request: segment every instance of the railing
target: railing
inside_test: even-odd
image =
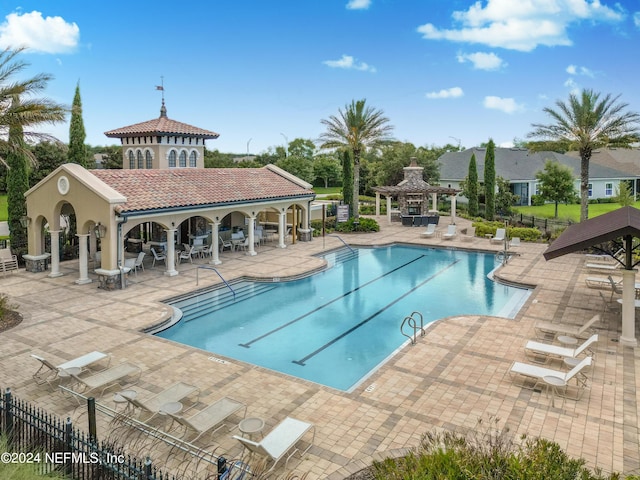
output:
[[[352,253],[355,253],[355,250],[344,241],[339,235],[335,234],[330,234],[326,236],[329,236],[334,237],[339,239]]]
[[[199,283],[199,274],[198,276],[199,269],[206,269],[214,271],[219,277],[227,288],[230,290],[233,295],[235,301],[236,293],[235,291],[228,282],[224,279],[220,273],[215,267],[203,266],[198,266],[197,270],[196,271],[196,287]]]
[[[402,335],[410,339],[412,346],[416,344],[418,330],[420,332],[420,336],[423,337],[425,334],[422,313],[415,311],[409,316],[405,317],[401,325],[400,330]],[[412,333],[410,334],[405,333],[405,326],[411,329]],[[419,316],[419,326],[416,319],[414,318],[414,314]]]

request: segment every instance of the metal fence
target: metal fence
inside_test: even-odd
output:
[[[9,388],[0,397],[0,432],[7,440],[10,452],[3,452],[3,463],[34,463],[44,472],[58,471],[70,478],[78,480],[178,480],[175,476],[162,471],[153,465],[150,459],[141,460],[124,453],[123,449],[113,444],[98,441],[74,427],[70,419],[62,420],[32,405],[13,396]]]
[[[539,229],[544,232],[552,232],[564,229],[573,224],[574,222],[555,219],[551,219],[520,214],[516,214],[509,218],[510,224],[519,223],[527,227],[534,227]]]

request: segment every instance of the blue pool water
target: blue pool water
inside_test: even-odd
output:
[[[350,390],[356,386],[408,340],[399,332],[402,320],[416,310],[423,315],[425,324],[444,317],[466,314],[496,315],[513,318],[528,295],[528,290],[498,284],[487,277],[496,266],[494,254],[488,254],[404,246],[390,246],[382,248],[349,250],[344,249],[324,256],[332,268],[304,279],[288,282],[242,282],[231,285],[236,292],[235,300],[228,288],[219,288],[170,303],[183,312],[183,318],[175,325],[157,334],[161,337],[203,349],[210,352],[261,366],[341,390]]]

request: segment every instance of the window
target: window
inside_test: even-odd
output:
[[[592,192],[593,187],[591,183],[589,183],[588,186],[588,196],[590,199],[593,195],[593,190]]]
[[[138,169],[142,169],[144,168],[142,152],[140,151],[138,151],[136,155],[137,159],[137,167]]]
[[[186,167],[187,163],[187,158],[185,150],[180,153],[179,160],[179,166],[182,168]]]
[[[169,154],[169,167],[171,168],[175,168],[176,166],[176,154],[175,150],[171,150]]]
[[[189,167],[196,167],[196,157],[197,159],[196,152],[194,151],[192,151],[189,156]]]
[[[146,164],[145,168],[147,169],[151,169],[153,168],[152,161],[152,157],[151,152],[147,150],[145,153],[145,158]]]
[[[132,151],[130,151],[128,152],[129,164],[129,168],[131,169],[135,169],[135,160],[134,155]]]
[[[608,196],[612,196],[613,194],[613,184],[611,183],[606,183],[605,186],[605,195]]]

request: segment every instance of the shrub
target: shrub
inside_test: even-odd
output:
[[[545,200],[544,199],[541,195],[537,195],[533,194],[532,196],[531,194],[531,205],[534,206],[541,206],[545,204]]]
[[[539,240],[542,235],[541,231],[536,228],[518,227],[507,227],[506,232],[508,238],[519,237],[522,241],[535,242]],[[503,222],[496,221],[490,222],[476,221],[472,224],[476,229],[476,236],[483,237],[488,234],[495,235],[497,228],[505,228]]]
[[[359,218],[359,222],[356,226],[352,217],[347,222],[341,223],[336,225],[336,231],[345,233],[352,232],[379,232],[379,226],[377,222],[373,219],[364,217]]]

